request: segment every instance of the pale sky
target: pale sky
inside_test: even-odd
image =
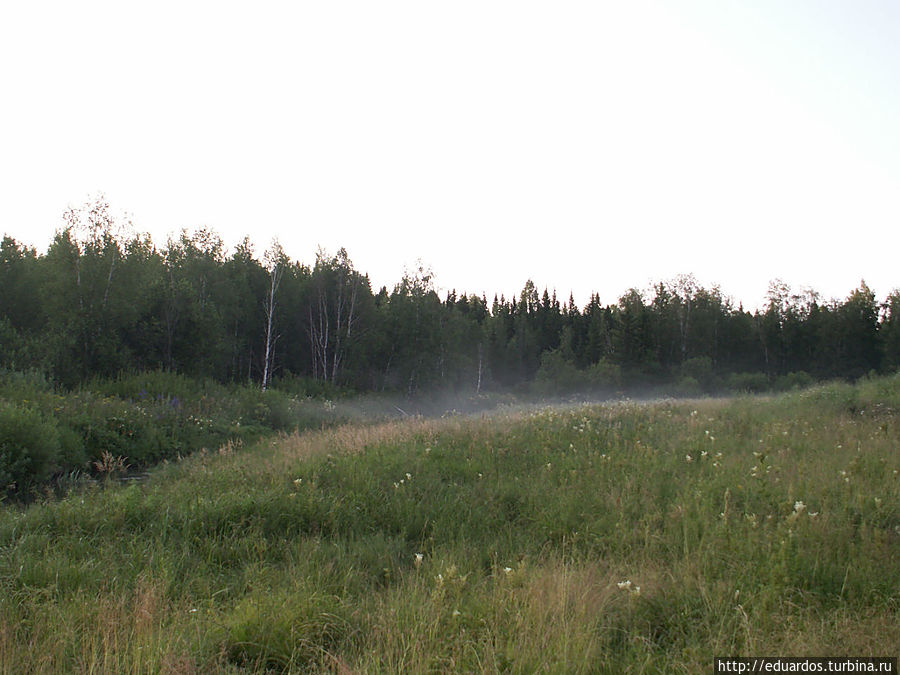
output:
[[[421,257],[442,290],[518,294],[528,277],[583,305],[594,290],[609,304],[627,289],[690,272],[751,308],[761,304],[771,279],[812,287],[826,298],[844,298],[864,278],[881,299],[900,282],[900,3],[891,0],[761,0],[471,1],[169,2],[7,2],[0,12],[0,231],[45,252],[66,208],[101,192],[159,244],[182,228],[210,227],[231,246],[249,234],[260,256],[275,235],[292,258],[312,264],[316,249],[346,247],[356,267],[389,289]]]

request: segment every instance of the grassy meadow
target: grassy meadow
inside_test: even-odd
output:
[[[125,485],[112,480],[32,504],[0,506],[0,673],[237,673],[282,672],[385,673],[470,672],[482,673],[711,672],[713,655],[898,655],[900,639],[900,376],[847,384],[832,384],[774,397],[613,403],[370,424],[349,424],[203,452],[156,467],[146,481]]]

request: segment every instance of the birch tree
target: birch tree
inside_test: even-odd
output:
[[[265,267],[268,273],[269,279],[268,292],[264,302],[265,320],[266,318],[265,337],[264,366],[262,384],[262,390],[266,391],[270,383],[272,372],[272,364],[276,339],[274,322],[275,316],[277,291],[280,284],[284,269],[288,262],[287,257],[277,239],[273,239],[269,249],[265,252],[264,259]]]
[[[355,270],[345,249],[341,248],[335,256],[330,257],[320,248],[311,277],[312,297],[308,307],[308,332],[311,349],[311,369],[314,378],[336,383],[345,363],[348,348],[357,335],[361,294],[368,290],[368,279]]]

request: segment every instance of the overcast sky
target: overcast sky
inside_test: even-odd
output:
[[[776,278],[842,299],[864,278],[881,299],[900,282],[900,7],[895,0],[727,0],[498,2],[491,0],[345,2],[38,2],[4,2],[0,19],[0,231],[45,251],[67,208],[103,191],[116,212],[125,212],[159,244],[180,228],[211,227],[231,246],[249,234],[260,256],[275,235],[291,257],[310,264],[319,245],[332,252],[342,245],[375,286],[392,285],[421,257],[443,290],[517,294],[528,278],[584,305],[593,290],[608,304],[628,289],[690,272],[752,308],[762,303],[769,281]]]

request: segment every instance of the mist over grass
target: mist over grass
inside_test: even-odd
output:
[[[3,672],[515,672],[706,672],[715,654],[892,655],[900,643],[900,572],[895,559],[900,542],[900,376],[847,385],[837,383],[770,398],[672,400],[497,409],[494,413],[345,424],[204,451],[154,469],[146,482],[125,486],[109,481],[26,507],[8,505],[0,513],[0,667]]]

